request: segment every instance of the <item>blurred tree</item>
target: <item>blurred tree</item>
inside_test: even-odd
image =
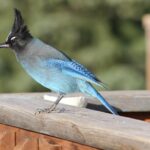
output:
[[[99,77],[101,77],[101,80],[108,84],[109,88],[114,90],[133,89],[145,89],[145,57],[144,32],[141,23],[141,19],[144,14],[150,12],[149,1],[135,0],[130,1],[130,0],[125,1],[117,0],[104,0],[106,1],[98,0],[49,0],[45,1],[39,0],[28,0],[24,1],[16,0],[6,0],[4,1],[0,0],[0,16],[1,20],[0,31],[0,41],[4,41],[11,28],[13,21],[13,8],[15,7],[21,10],[26,22],[28,25],[31,32],[34,36],[39,38],[57,48],[62,50],[73,58],[76,59],[87,67]],[[8,50],[4,49],[0,51],[0,92],[11,92],[40,91],[47,90],[35,82],[27,75],[16,61],[14,55]]]

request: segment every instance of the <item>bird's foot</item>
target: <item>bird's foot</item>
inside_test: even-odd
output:
[[[45,109],[38,108],[35,113],[35,115],[43,113],[50,113],[48,109],[49,108],[43,108]]]
[[[50,113],[55,110],[56,106],[56,104],[52,104],[49,108],[43,108],[45,109],[38,108],[35,113],[35,115],[43,113]]]

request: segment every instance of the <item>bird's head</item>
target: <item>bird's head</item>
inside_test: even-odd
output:
[[[11,31],[8,35],[5,42],[2,44],[0,44],[0,48],[9,48],[13,49],[17,51],[21,51],[32,38],[32,36],[29,32],[28,28],[27,27],[24,23],[24,21],[22,17],[21,13],[18,9],[14,9],[15,15],[14,23],[12,27]]]

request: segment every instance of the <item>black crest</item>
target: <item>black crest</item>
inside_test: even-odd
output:
[[[15,14],[15,18],[14,23],[12,29],[12,34],[16,34],[17,35],[21,38],[24,39],[31,38],[32,37],[30,33],[29,32],[29,31],[27,27],[24,23],[24,21],[22,17],[21,12],[17,9],[15,8],[14,10]]]

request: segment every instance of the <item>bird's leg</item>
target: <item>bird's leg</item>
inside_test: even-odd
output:
[[[55,110],[56,107],[64,96],[64,94],[59,94],[58,98],[56,100],[50,107],[42,109],[37,109],[37,112],[34,114],[36,114],[39,113],[37,114],[44,113],[49,113]]]
[[[55,110],[56,107],[64,96],[63,94],[59,94],[59,95],[56,101],[48,108],[50,113],[52,111]]]

